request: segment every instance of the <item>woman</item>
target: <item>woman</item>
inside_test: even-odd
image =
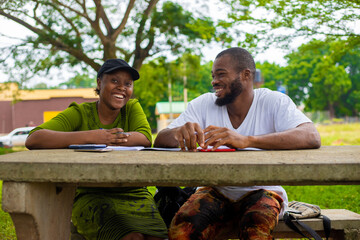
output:
[[[42,124],[31,131],[26,143],[27,149],[66,148],[72,144],[99,144],[133,146],[151,146],[151,130],[144,113],[138,101],[130,98],[133,92],[133,81],[139,79],[139,73],[123,60],[119,59],[110,59],[105,62],[100,69],[97,76],[97,87],[95,91],[100,96],[97,102],[77,104],[72,102],[69,107],[54,118]],[[157,240],[167,238],[167,227],[161,218],[151,194],[144,188],[78,188],[74,202],[72,220],[78,232],[88,239],[124,240],[137,239]]]

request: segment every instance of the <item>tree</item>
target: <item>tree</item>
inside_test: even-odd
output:
[[[172,61],[170,61],[164,57],[160,57],[146,63],[142,67],[140,71],[141,80],[135,81],[134,92],[141,104],[152,128],[156,128],[156,123],[155,106],[157,102],[164,101],[169,101],[169,93],[168,84],[171,80],[172,88],[171,92],[173,101],[184,101],[184,80],[183,82],[184,73],[187,77],[187,82],[186,86],[188,90],[188,99],[189,101],[197,97],[202,93],[209,92],[212,87],[211,84],[211,72],[212,62],[205,63],[202,65],[199,56],[190,53],[186,53]]]
[[[360,48],[359,46],[349,51],[340,59],[340,63],[344,66],[351,80],[351,84],[352,86],[348,93],[341,97],[341,105],[339,105],[338,114],[350,116],[359,116],[360,108]],[[342,45],[338,43],[337,49],[343,49]]]
[[[262,87],[268,88],[273,90],[277,90],[279,86],[285,84],[286,78],[284,75],[285,69],[285,68],[278,65],[279,64],[271,63],[270,63],[266,61],[262,63],[256,63],[256,68],[260,70],[261,71],[261,75],[264,80],[264,84]]]
[[[65,82],[60,84],[60,86],[64,86],[67,88],[95,88],[97,84],[96,80],[94,78],[90,77],[86,74],[79,74],[74,77],[70,78],[69,80]]]
[[[141,78],[135,82],[134,87],[134,93],[137,97],[141,104],[149,122],[152,129],[156,128],[156,124],[155,107],[157,102],[162,101],[167,101],[167,94],[168,72],[166,58],[160,57],[149,62],[143,65],[140,71]]]
[[[358,75],[360,72],[360,66],[357,61],[360,61],[359,48],[357,47],[344,53],[342,52],[348,42],[344,41],[326,41],[314,40],[306,44],[302,45],[298,50],[286,56],[288,60],[288,65],[285,69],[286,77],[286,84],[288,88],[288,94],[297,104],[304,103],[307,111],[328,110],[332,119],[336,116],[351,115],[357,114],[352,110],[356,105],[355,99],[359,99],[357,94],[359,83]],[[351,95],[353,99],[348,100]]]
[[[247,46],[266,48],[272,44],[276,44],[283,47],[287,47],[297,37],[314,38],[338,37],[349,42],[345,49],[350,49],[360,44],[360,34],[357,30],[357,24],[360,20],[360,2],[356,0],[262,0],[221,0],[230,6],[231,10],[228,15],[231,21],[229,23],[234,26],[240,25],[240,33],[247,25],[247,38],[239,40],[239,44]]]
[[[77,65],[85,74],[89,72],[88,66],[97,71],[103,61],[110,58],[122,58],[131,63],[138,71],[147,57],[166,51],[178,54],[191,47],[199,49],[202,45],[215,39],[216,33],[214,23],[211,18],[203,15],[194,18],[192,13],[184,10],[180,5],[170,1],[148,0],[137,1],[133,0],[122,1],[106,0],[51,0],[47,1],[37,0],[21,0],[17,1],[3,1],[0,5],[0,15],[18,23],[30,30],[34,35],[26,38],[23,42],[8,49],[2,49],[3,53],[0,60],[7,68],[13,68],[15,72],[30,68],[32,73],[45,74],[53,67],[60,67],[66,64],[75,70]],[[14,65],[7,59],[15,59]],[[27,80],[30,76],[24,76],[23,79]]]
[[[331,119],[335,117],[335,105],[340,104],[340,99],[342,95],[346,94],[351,87],[351,81],[343,66],[335,64],[331,58],[324,56],[323,61],[319,62],[315,67],[313,74],[311,75],[310,82],[312,86],[310,89],[309,97],[306,102],[307,108],[314,110],[322,110],[326,109],[329,110],[329,114]]]

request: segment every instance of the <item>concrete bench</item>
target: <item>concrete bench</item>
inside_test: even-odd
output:
[[[355,213],[348,210],[342,209],[322,209],[322,214],[330,218],[331,222],[331,233],[330,237],[335,240],[360,240],[360,214]],[[301,238],[302,236],[297,233],[293,231],[281,220],[278,225],[274,231],[274,237],[283,239],[292,238]],[[322,219],[316,218],[306,219],[300,220],[308,225],[318,233],[321,237],[325,237],[323,230],[323,224]]]
[[[331,228],[330,239],[339,240],[360,240],[360,214],[355,213],[348,210],[342,209],[323,209],[322,214],[328,217],[331,221]],[[274,230],[274,234],[275,239],[301,238],[302,236],[297,233],[293,231],[281,220]],[[314,218],[310,219],[305,219],[301,220],[317,232],[321,237],[325,237],[322,220],[321,218]],[[75,228],[72,225],[72,235],[71,240],[85,240],[82,236],[77,233]],[[236,236],[229,237],[232,239],[236,239]]]
[[[330,239],[337,240],[360,240],[360,214],[355,213],[348,210],[342,209],[322,209],[322,214],[328,217],[331,221],[331,228]],[[297,233],[292,230],[281,220],[274,230],[273,235],[275,239],[303,239],[303,236]],[[305,223],[313,229],[322,237],[325,239],[325,235],[323,229],[323,223],[321,218],[312,218],[310,219],[302,219],[301,221]],[[237,236],[229,236],[230,239],[237,239]],[[305,235],[310,236],[304,230]],[[300,226],[299,230],[303,230]]]
[[[126,186],[238,186],[261,185],[319,185],[360,184],[360,146],[340,146],[338,147],[323,147],[319,149],[311,150],[277,151],[242,151],[222,153],[212,153],[200,152],[196,153],[182,152],[148,151],[117,151],[102,153],[78,152],[69,149],[55,150],[42,150],[18,152],[0,156],[0,178],[3,182],[2,208],[11,215],[14,223],[18,240],[68,240],[70,236],[70,222],[73,198],[77,186],[117,187]],[[334,230],[346,233],[344,238],[349,239],[360,239],[358,234],[354,238],[348,236],[359,233],[360,225],[342,225],[336,226],[338,221],[334,221],[333,226]],[[348,211],[338,214],[351,222],[359,223],[359,219],[355,220],[349,219]],[[281,230],[282,224],[280,223],[275,234],[284,233],[289,230]]]

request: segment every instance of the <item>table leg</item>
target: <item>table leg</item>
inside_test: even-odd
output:
[[[73,201],[75,195],[76,185],[72,184],[39,183],[11,182],[3,181],[2,200],[2,207],[4,211],[9,213],[14,223],[18,240],[46,240],[50,239],[57,240],[66,240],[70,239],[70,224]]]

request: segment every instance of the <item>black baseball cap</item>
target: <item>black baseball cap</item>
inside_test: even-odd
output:
[[[139,79],[140,76],[137,70],[133,68],[125,61],[121,59],[107,59],[101,67],[98,72],[97,77],[98,78],[104,74],[104,73],[108,73],[112,72],[116,70],[124,70],[128,71],[131,75],[132,76],[132,80],[136,80]]]

